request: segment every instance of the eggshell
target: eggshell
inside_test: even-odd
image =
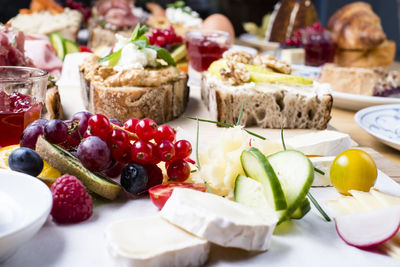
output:
[[[235,35],[234,29],[232,24],[229,19],[225,16],[221,14],[213,14],[208,17],[204,20],[202,25],[202,29],[215,30],[219,30],[223,31],[228,32],[232,35],[232,40],[234,39]]]

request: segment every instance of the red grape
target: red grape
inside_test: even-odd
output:
[[[44,132],[44,137],[51,143],[56,144],[60,144],[64,142],[67,138],[68,137],[67,133],[68,127],[62,120],[59,120],[55,119],[57,120],[52,120],[48,121],[44,127],[43,134]]]
[[[106,169],[110,166],[111,162],[111,154],[109,149],[107,145],[103,140],[96,136],[90,136],[82,141],[79,145],[77,151],[77,156],[81,162],[84,167],[93,172],[97,172],[102,171]]]

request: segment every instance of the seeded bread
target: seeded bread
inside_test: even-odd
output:
[[[289,85],[281,88],[271,85],[271,88],[264,84],[267,88],[259,90],[250,87],[258,84],[237,86],[230,86],[212,77],[208,74],[203,74],[202,78],[201,95],[203,101],[209,110],[214,120],[231,124],[236,124],[243,101],[245,102],[244,110],[240,124],[244,126],[258,126],[264,128],[281,128],[282,124],[286,128],[313,129],[325,129],[331,117],[330,113],[333,101],[332,95],[328,92],[310,93],[302,93],[301,90],[290,90]]]
[[[147,87],[136,87],[132,86],[114,87],[107,87],[98,82],[92,82],[86,79],[82,70],[80,70],[82,95],[86,109],[93,113],[101,113],[111,118],[116,118],[121,121],[125,121],[132,117],[141,118],[152,118],[156,123],[161,124],[171,120],[181,115],[184,111],[187,105],[189,94],[189,90],[187,86],[187,76],[183,71],[178,80],[163,84],[159,86]]]

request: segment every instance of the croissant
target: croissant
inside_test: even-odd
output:
[[[372,49],[378,46],[386,40],[386,36],[381,26],[380,19],[373,11],[369,4],[362,2],[354,2],[343,7],[334,13],[334,15],[329,19],[327,27],[332,33],[332,36],[338,47],[342,49],[363,50]]]

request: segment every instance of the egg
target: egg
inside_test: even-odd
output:
[[[202,25],[202,29],[215,30],[219,30],[223,31],[228,32],[232,35],[232,43],[235,37],[235,34],[233,26],[230,20],[225,16],[221,14],[213,14],[208,17],[204,20]]]

